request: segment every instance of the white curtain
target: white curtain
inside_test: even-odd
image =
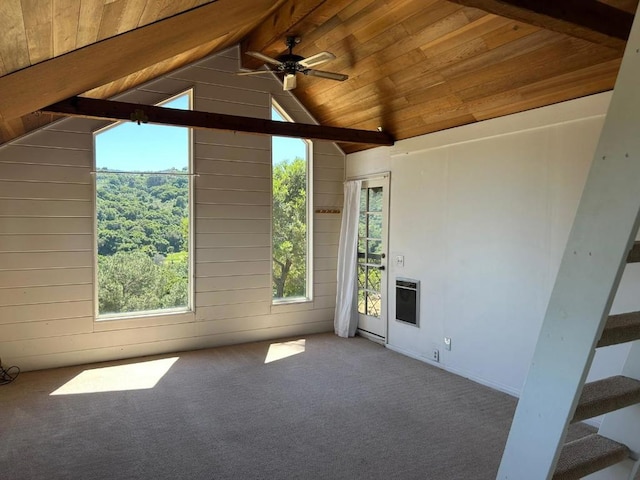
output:
[[[344,204],[340,234],[337,267],[337,290],[334,323],[335,333],[341,337],[351,337],[355,335],[358,319],[356,306],[357,298],[356,278],[358,230],[360,195],[362,180],[344,182]]]

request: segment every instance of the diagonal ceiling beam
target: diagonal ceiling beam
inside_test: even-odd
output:
[[[241,44],[241,63],[243,68],[255,69],[262,65],[262,61],[244,54],[247,51],[257,51],[275,58],[286,50],[285,41],[286,35],[304,36],[306,32],[332,17],[345,6],[344,0],[285,0],[285,2],[252,32]]]
[[[217,38],[233,41],[235,32],[260,23],[265,18],[267,18],[284,0],[252,0],[251,10],[246,8],[246,3],[233,0],[218,0],[205,5],[114,37],[109,38],[57,57],[0,77],[0,119],[5,121],[25,115],[53,103],[87,91],[126,76]]]
[[[462,5],[477,8],[487,12],[553,31],[582,39],[618,50],[623,52],[632,24],[634,15],[595,0],[449,0]]]
[[[74,97],[41,109],[45,112],[62,114],[70,116],[111,120],[131,120],[149,123],[206,129],[213,129],[258,134],[303,138],[372,145],[393,145],[394,141],[390,135],[384,132],[360,130],[305,124],[274,121],[272,120],[178,109],[80,97]]]

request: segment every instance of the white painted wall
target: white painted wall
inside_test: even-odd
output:
[[[391,171],[390,202],[388,347],[429,362],[433,347],[440,350],[440,367],[516,395],[521,391],[564,249],[611,95],[606,93],[590,97],[398,142],[395,146],[355,153],[347,156],[347,178]],[[421,280],[420,328],[395,321],[395,276]],[[607,348],[598,353],[590,379],[601,378],[620,371],[629,346]],[[637,296],[632,293],[640,284],[640,270],[630,266],[613,311],[630,311]],[[399,269],[394,262],[396,255],[405,255],[405,266]],[[452,337],[452,351],[444,350],[444,336]]]
[[[333,214],[314,214],[314,302],[291,305],[271,306],[270,253],[270,182],[271,137],[202,130],[194,131],[195,201],[195,309],[192,313],[96,322],[94,315],[94,275],[93,190],[91,172],[93,168],[93,132],[105,123],[83,119],[66,119],[0,147],[0,356],[4,365],[17,365],[25,370],[91,362],[333,330],[336,281],[336,257],[341,216]],[[291,94],[283,92],[281,84],[272,76],[240,77],[233,74],[239,69],[239,49],[235,47],[119,96],[119,100],[152,104],[194,87],[194,109],[269,119],[272,95],[295,121],[316,123]],[[314,142],[314,209],[341,208],[345,156],[333,143]]]

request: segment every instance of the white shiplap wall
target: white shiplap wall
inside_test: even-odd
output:
[[[3,364],[17,365],[26,370],[76,364],[332,330],[336,283],[336,261],[340,214],[314,214],[314,302],[273,306],[271,302],[270,258],[270,187],[271,137],[216,131],[194,130],[193,156],[195,173],[194,205],[195,289],[193,313],[96,322],[94,316],[93,189],[91,173],[93,166],[93,132],[105,122],[82,119],[65,119],[0,148],[0,356]],[[269,118],[272,96],[296,122],[316,123],[299,103],[273,76],[239,77],[232,74],[239,69],[239,50],[237,46],[117,97],[126,102],[155,103],[193,87],[195,110],[264,118]],[[341,208],[345,155],[332,143],[314,141],[314,209]]]

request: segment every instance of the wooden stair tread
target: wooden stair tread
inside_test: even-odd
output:
[[[586,384],[584,388],[572,422],[575,422],[594,417],[626,407],[640,402],[640,381],[630,378],[624,376],[618,375]]]
[[[632,312],[621,314],[609,316],[603,333],[596,347],[601,347],[634,341],[640,339],[640,312]]]
[[[601,470],[624,460],[629,457],[629,449],[624,445],[602,436],[594,434],[582,438],[564,445],[557,466],[556,470],[553,476],[553,480],[578,480],[588,475]]]
[[[636,241],[634,244],[627,257],[627,263],[636,263],[640,262],[640,242]]]

